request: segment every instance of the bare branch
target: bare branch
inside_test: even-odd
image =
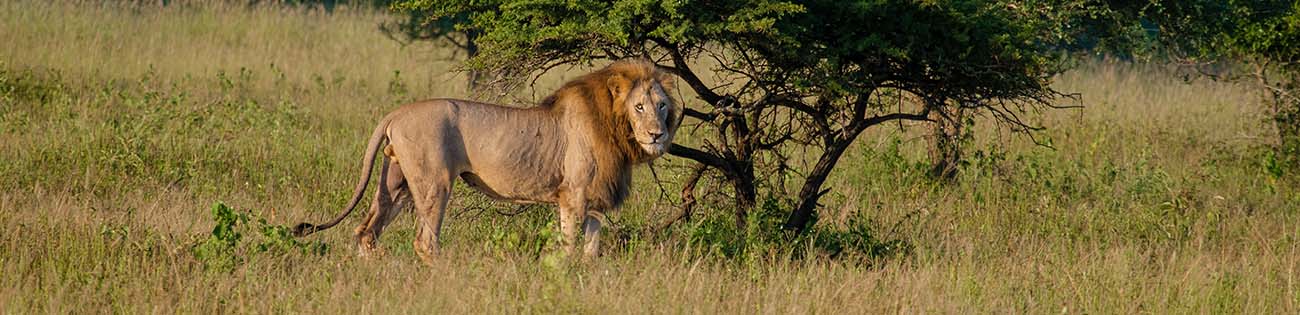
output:
[[[677,144],[673,144],[669,149],[667,153],[677,156],[693,160],[711,167],[719,169],[728,174],[735,174],[730,165],[730,164],[721,157],[714,154]]]

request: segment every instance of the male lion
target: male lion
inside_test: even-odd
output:
[[[672,85],[671,76],[657,69],[654,64],[643,60],[620,61],[569,82],[534,108],[518,108],[454,99],[436,99],[404,105],[383,118],[373,132],[364,155],[362,175],[347,209],[332,221],[319,226],[302,222],[293,229],[297,237],[333,227],[350,214],[363,196],[374,160],[384,141],[382,171],[369,218],[357,228],[355,234],[362,257],[379,250],[376,243],[384,227],[392,221],[406,201],[413,199],[418,220],[414,247],[422,260],[431,261],[437,253],[442,219],[457,177],[488,196],[518,203],[558,203],[564,253],[571,255],[575,248],[579,222],[584,220],[585,256],[598,256],[600,223],[605,211],[619,206],[629,192],[632,166],[660,157],[670,145],[682,117],[679,105],[668,95]]]

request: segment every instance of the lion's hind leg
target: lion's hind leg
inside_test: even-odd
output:
[[[442,170],[443,172],[430,172],[435,175],[420,181],[414,181],[412,193],[415,204],[415,210],[417,217],[417,230],[413,245],[416,252],[425,263],[431,264],[438,254],[439,248],[441,226],[452,191],[453,178],[446,174],[441,174],[447,170]]]
[[[415,206],[414,210],[416,217],[416,233],[413,243],[414,250],[426,264],[432,264],[439,252],[440,234],[445,211],[452,196],[452,189],[456,174],[460,173],[443,153],[436,150],[407,154],[402,156],[420,156],[420,158],[402,158],[402,165],[407,173],[408,186]]]
[[[399,164],[386,155],[383,162],[378,185],[374,200],[371,205],[371,211],[366,221],[357,228],[355,236],[357,240],[359,255],[364,257],[382,254],[382,248],[378,246],[377,242],[383,230],[401,211],[410,200],[410,194],[404,174]]]

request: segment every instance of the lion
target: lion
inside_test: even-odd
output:
[[[381,250],[376,243],[386,225],[392,221],[406,202],[413,202],[418,224],[413,248],[424,262],[432,262],[439,249],[440,230],[456,177],[491,198],[518,203],[546,203],[558,205],[562,248],[567,257],[575,251],[580,221],[585,239],[584,256],[599,256],[599,236],[605,212],[619,207],[629,193],[632,167],[655,159],[667,151],[682,120],[683,110],[669,94],[673,87],[671,76],[646,60],[622,60],[568,82],[533,108],[520,108],[456,99],[434,99],[404,105],[385,116],[374,130],[362,161],[362,174],[347,208],[330,222],[319,225],[300,223],[292,230],[298,238],[334,226],[350,214],[364,194],[376,156],[383,151],[379,180],[368,218],[354,232],[360,256],[369,256]]]

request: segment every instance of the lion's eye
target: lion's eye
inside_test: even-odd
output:
[[[660,110],[664,110],[666,107],[666,103],[660,102],[658,108]]]
[[[641,104],[637,104],[635,107],[636,111],[641,112],[644,110],[643,105]]]

